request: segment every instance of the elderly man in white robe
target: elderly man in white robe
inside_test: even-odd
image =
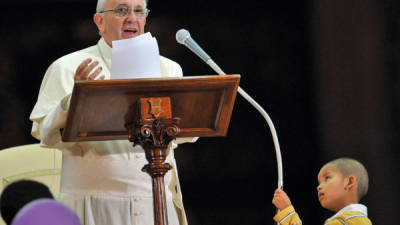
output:
[[[98,0],[96,13],[93,18],[101,34],[101,38],[96,45],[87,48],[64,56],[53,62],[46,72],[41,85],[37,102],[30,116],[33,122],[32,135],[41,141],[42,146],[55,147],[61,149],[63,153],[63,159],[60,191],[58,199],[73,209],[81,219],[81,223],[85,225],[145,225],[154,224],[153,217],[152,185],[150,176],[140,170],[147,163],[144,151],[140,146],[133,147],[129,140],[113,141],[81,142],[72,143],[62,142],[60,130],[65,124],[72,90],[75,80],[110,79],[110,70],[112,41],[130,38],[143,34],[148,12],[147,5],[147,0]],[[169,225],[187,225],[173,151],[170,152],[166,160],[174,168],[165,175],[165,184]],[[182,76],[182,69],[178,64],[160,55],[160,68],[163,77],[177,77]],[[178,139],[170,145],[171,150],[175,148],[178,143],[190,141],[194,139]]]

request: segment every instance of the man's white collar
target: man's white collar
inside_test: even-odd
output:
[[[109,70],[111,70],[111,65],[112,49],[106,42],[102,37],[98,42],[97,47],[98,45],[98,50],[101,57],[108,69]]]
[[[99,47],[104,58],[109,59],[111,59],[112,52],[112,48],[108,45],[104,39],[105,38],[101,38],[98,42]]]

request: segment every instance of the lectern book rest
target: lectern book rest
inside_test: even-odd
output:
[[[199,137],[226,136],[240,79],[240,75],[227,75],[225,76],[197,76],[178,78],[139,79],[117,80],[77,81],[73,90],[67,122],[63,132],[63,141],[84,141],[117,140],[127,139],[128,133],[125,124],[134,122],[140,98],[151,97],[169,97],[171,101],[171,108],[172,116],[180,118],[179,126],[180,130],[178,137]]]

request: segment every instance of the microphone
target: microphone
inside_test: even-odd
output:
[[[187,47],[205,62],[219,74],[221,75],[225,73],[221,70],[221,69],[201,47],[192,39],[189,32],[185,29],[180,29],[176,34],[176,38],[177,42],[186,46]]]
[[[270,129],[272,136],[274,144],[276,156],[277,163],[278,177],[278,188],[283,189],[283,169],[281,152],[278,138],[275,127],[271,119],[265,110],[250,96],[239,86],[237,92],[243,96],[265,119]],[[227,75],[221,69],[211,58],[208,54],[203,51],[199,45],[190,37],[190,33],[184,29],[180,29],[176,34],[176,38],[177,42],[186,46],[197,55],[211,67],[216,72],[220,75]]]
[[[204,61],[207,62],[210,58],[210,56],[205,52],[202,49],[191,37],[189,32],[188,31],[184,29],[180,29],[176,34],[176,38],[177,42],[186,46]]]

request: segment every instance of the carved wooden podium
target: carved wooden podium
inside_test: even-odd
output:
[[[155,225],[168,225],[164,180],[164,175],[172,168],[165,160],[168,154],[168,144],[177,137],[195,137],[226,136],[240,79],[240,75],[228,75],[226,76],[203,76],[176,78],[139,79],[121,80],[77,81],[74,86],[66,125],[63,131],[63,141],[93,141],[129,139],[135,145],[141,145],[145,151],[146,158],[149,163],[143,167],[142,171],[147,172],[152,178],[153,190],[154,220]]]

